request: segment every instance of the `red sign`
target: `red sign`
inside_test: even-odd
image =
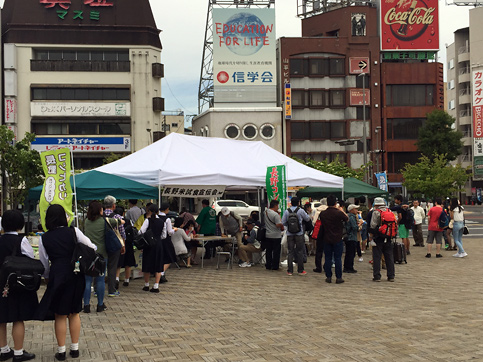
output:
[[[349,60],[349,64],[350,74],[357,74],[366,73],[366,74],[370,73],[369,58],[370,57],[350,57]]]
[[[362,89],[350,89],[350,106],[360,106],[364,105],[364,90]],[[366,106],[370,105],[370,91],[369,89],[365,89],[365,104]]]
[[[438,0],[398,0],[381,0],[381,50],[386,51],[390,51],[407,50],[411,51],[420,50],[439,50],[439,32],[438,9]]]

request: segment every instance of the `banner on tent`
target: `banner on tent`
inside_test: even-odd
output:
[[[375,173],[379,189],[386,191],[388,191],[387,175],[385,170],[384,172],[379,173]]]
[[[281,201],[279,206],[280,210],[285,210],[287,207],[287,190],[286,173],[286,169],[285,165],[280,165],[276,166],[271,166],[267,168],[266,181],[266,185],[268,200],[268,202],[275,199]]]
[[[178,185],[174,185],[172,186],[166,187],[163,189],[162,196],[193,198],[222,197],[225,191],[225,186],[214,186]]]
[[[47,230],[45,224],[45,217],[48,207],[53,204],[60,204],[71,218],[73,216],[72,205],[73,194],[70,182],[71,164],[70,150],[66,148],[44,152],[40,154],[42,164],[45,176],[45,179],[39,205],[41,222],[44,229]]]

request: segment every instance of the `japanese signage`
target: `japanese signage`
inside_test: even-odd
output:
[[[483,137],[483,114],[482,116],[483,108],[483,70],[479,71],[473,71],[473,86],[472,90],[473,94],[473,102],[472,106],[473,118],[473,137],[478,138]]]
[[[162,196],[180,197],[195,198],[200,198],[215,197],[219,198],[223,196],[225,190],[225,186],[187,186],[185,185],[173,186],[174,185],[163,188]]]
[[[285,165],[280,165],[278,166],[271,166],[267,168],[266,181],[266,187],[268,199],[268,203],[272,200],[279,200],[280,204],[279,207],[282,212],[287,209],[287,194],[286,173],[286,169]]]
[[[225,103],[242,102],[276,102],[276,48],[275,25],[275,9],[262,9],[244,8],[242,9],[213,9],[213,67],[215,102]]]
[[[131,152],[131,141],[129,137],[64,137],[37,137],[33,143],[32,141],[32,148],[40,152],[45,151],[55,150],[68,147],[75,152],[123,152]]]
[[[349,70],[350,74],[353,74],[370,73],[369,57],[350,57],[349,60]]]
[[[380,173],[375,173],[376,181],[377,179],[378,188],[385,191],[388,191],[388,188],[387,175],[385,171]]]
[[[380,9],[381,13],[381,51],[406,50],[439,50],[439,27],[438,4],[438,0],[382,0]]]
[[[47,9],[52,9],[52,11],[56,13],[58,18],[62,20],[70,18],[78,21],[89,20],[97,23],[101,17],[100,9],[107,7],[114,7],[114,0],[39,0],[39,3]]]
[[[476,139],[475,137],[474,142],[474,151],[473,155],[474,171],[474,179],[483,179],[483,138],[480,138]]]
[[[70,183],[71,163],[70,152],[68,148],[64,148],[53,151],[42,152],[40,156],[45,176],[45,179],[39,205],[40,211],[40,217],[42,226],[46,231],[45,218],[46,212],[49,206],[53,204],[57,204],[62,206],[70,217],[73,216],[72,207],[72,202],[73,194]]]
[[[53,102],[31,102],[31,116],[38,116],[55,117],[59,116],[66,117],[92,117],[115,116],[127,117],[131,116],[131,108],[129,102],[117,103],[109,102],[95,103]]]
[[[5,98],[5,123],[9,124],[10,123],[16,123],[17,113],[17,100],[14,98]]]
[[[365,106],[370,105],[370,90],[368,89],[362,90],[364,89],[350,89],[350,105],[353,106],[360,106],[364,105],[364,97],[365,99]]]
[[[291,85],[289,84],[285,84],[285,119],[291,119],[292,117],[292,109],[291,90]]]

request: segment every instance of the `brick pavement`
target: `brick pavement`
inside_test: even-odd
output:
[[[239,268],[215,270],[213,259],[202,271],[199,267],[178,270],[170,269],[167,275],[169,283],[161,285],[161,293],[157,295],[141,291],[142,280],[134,280],[129,287],[121,287],[122,296],[118,298],[105,298],[109,309],[106,313],[82,315],[82,328],[80,345],[82,361],[269,361],[452,361],[483,360],[483,304],[481,300],[483,285],[481,267],[483,256],[479,239],[465,239],[464,244],[469,256],[464,259],[451,258],[452,252],[443,252],[443,259],[425,259],[426,248],[412,248],[407,265],[396,265],[396,282],[373,283],[368,254],[364,255],[364,262],[355,264],[360,273],[344,276],[346,284],[325,284],[323,275],[312,273],[313,257],[309,257],[308,275],[288,277],[284,271],[267,271],[261,266],[244,269]],[[28,322],[25,349],[38,355],[37,361],[52,361],[56,346],[52,322]]]

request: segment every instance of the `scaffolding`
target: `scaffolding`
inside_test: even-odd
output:
[[[297,0],[297,16],[303,18],[307,18],[315,15],[350,6],[369,6],[376,7],[376,1],[350,0]]]

